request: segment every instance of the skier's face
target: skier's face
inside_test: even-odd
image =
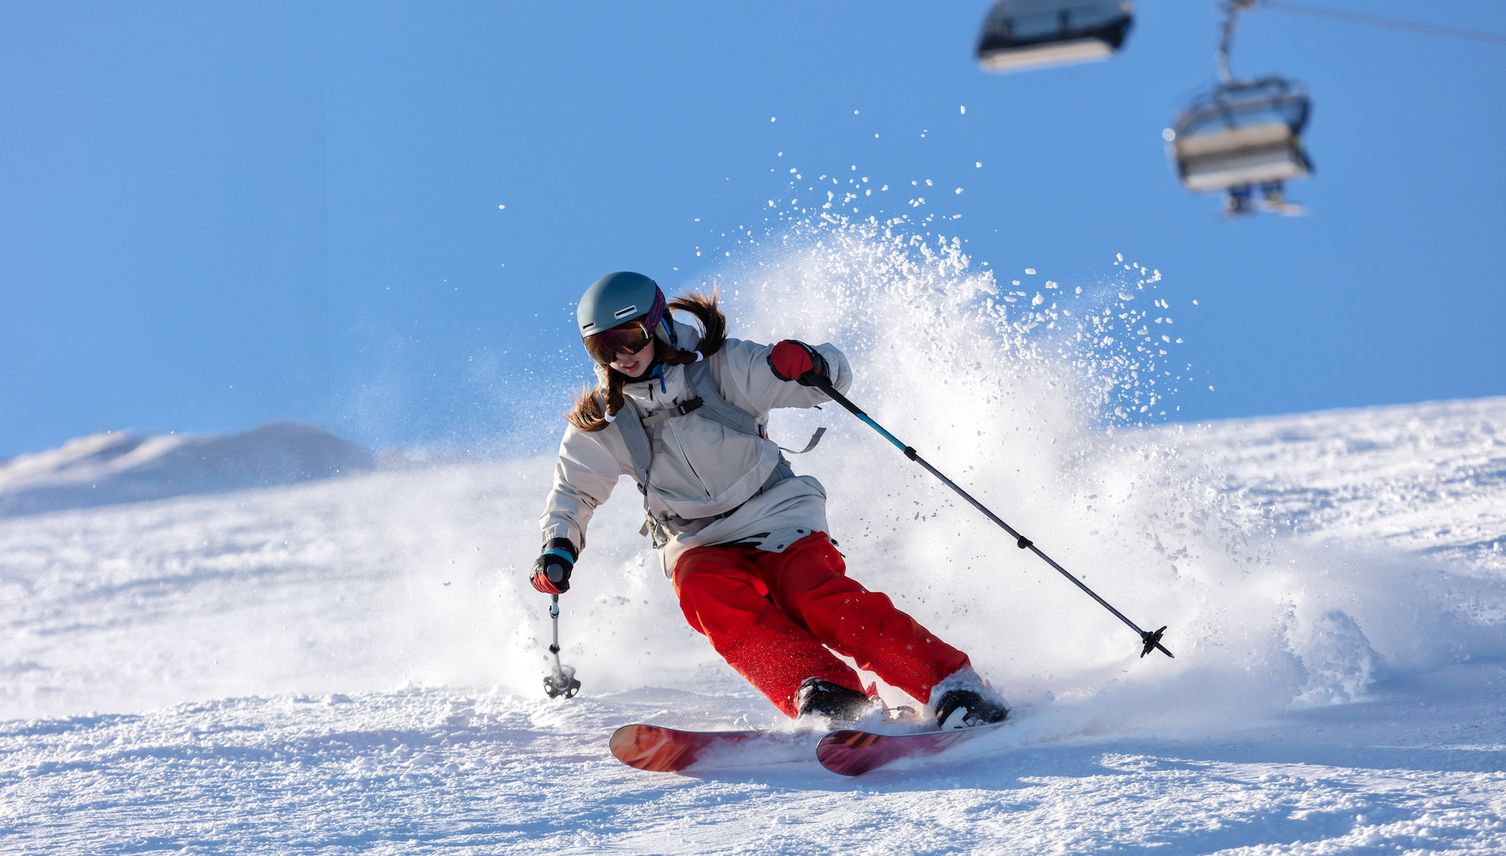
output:
[[[636,378],[643,374],[653,362],[655,344],[651,336],[647,343],[638,352],[620,352],[610,364],[611,368],[631,378]]]

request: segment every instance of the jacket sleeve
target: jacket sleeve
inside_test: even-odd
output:
[[[722,349],[720,378],[723,382],[723,393],[730,402],[756,413],[766,413],[775,408],[788,407],[811,407],[831,401],[828,396],[816,388],[804,386],[794,381],[784,381],[775,375],[767,359],[773,346],[729,338]],[[852,383],[852,371],[844,355],[833,344],[825,343],[813,347],[825,358],[835,388],[844,394]]]
[[[556,537],[566,538],[573,544],[578,555],[585,547],[585,532],[596,507],[608,499],[621,472],[619,464],[605,444],[602,432],[583,432],[570,425],[562,439],[552,485],[540,522],[543,544]]]

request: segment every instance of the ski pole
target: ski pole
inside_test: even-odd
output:
[[[543,678],[546,693],[551,699],[563,695],[566,699],[571,698],[579,691],[581,684],[575,677],[575,668],[562,665],[560,658],[559,631],[559,594],[551,595],[550,612],[553,628],[552,644],[548,647],[554,659],[553,671]]]
[[[911,460],[919,464],[974,507],[1016,539],[1017,547],[1031,551],[1138,634],[1143,644],[1142,658],[1154,650],[1159,650],[1169,657],[1175,656],[1160,642],[1167,626],[1152,632],[1142,629],[1040,549],[1029,539],[1020,533],[919,455],[914,448],[904,443],[884,428],[833,387],[830,380],[823,377],[814,379],[813,384],[898,448]]]

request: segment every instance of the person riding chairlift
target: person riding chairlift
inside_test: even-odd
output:
[[[618,271],[589,286],[576,309],[584,346],[596,364],[597,386],[581,394],[569,414],[541,526],[544,547],[529,573],[532,586],[545,594],[567,593],[593,511],[608,498],[621,474],[636,480],[647,513],[645,527],[671,581],[685,618],[740,675],[788,716],[847,724],[881,716],[884,708],[864,691],[860,674],[835,655],[840,654],[921,702],[939,727],[950,729],[1001,721],[1008,713],[1004,700],[975,673],[968,656],[895,607],[888,597],[847,577],[844,560],[827,534],[824,487],[812,476],[796,475],[763,430],[770,410],[783,407],[811,407],[830,400],[812,382],[824,378],[845,393],[853,374],[843,354],[831,343],[813,347],[791,338],[769,345],[730,338],[715,296],[688,294],[669,303],[652,278]],[[698,320],[700,329],[673,319],[670,310],[681,310]]]

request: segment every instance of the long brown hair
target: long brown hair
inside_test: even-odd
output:
[[[717,306],[718,294],[714,291],[710,294],[688,293],[668,302],[669,311],[681,310],[695,317],[702,329],[702,337],[695,350],[674,349],[656,335],[655,342],[657,362],[666,365],[685,365],[695,362],[701,356],[708,357],[720,350],[726,339],[726,318]],[[565,417],[570,424],[583,431],[593,432],[603,430],[625,405],[623,388],[631,379],[608,366],[596,365],[597,385],[583,390]]]

